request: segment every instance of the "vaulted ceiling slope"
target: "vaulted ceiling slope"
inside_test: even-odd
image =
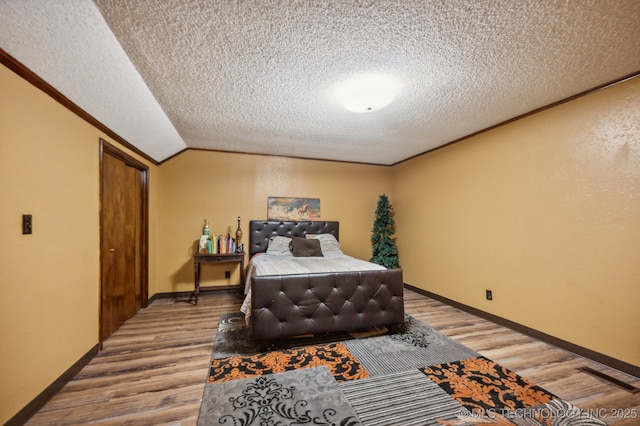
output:
[[[178,0],[64,0],[1,0],[0,5],[0,47],[123,138],[160,163],[186,147],[390,165],[529,112],[640,71],[640,1],[634,0],[539,0],[435,1],[413,0],[323,0],[226,1]],[[390,106],[364,113],[347,111],[335,92],[342,83],[360,74],[391,76],[397,91]]]

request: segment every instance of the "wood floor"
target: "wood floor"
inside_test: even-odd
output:
[[[69,425],[73,424],[112,425],[192,425],[196,423],[218,320],[219,314],[239,311],[242,300],[234,294],[203,294],[197,306],[169,299],[159,299],[140,312],[104,342],[103,351],[41,409],[27,424],[32,425]],[[557,395],[583,409],[602,414],[605,423],[619,426],[640,424],[640,393],[633,394],[613,384],[578,370],[582,367],[588,366],[640,388],[640,380],[459,310],[409,290],[405,290],[405,308],[407,313]],[[628,419],[611,419],[617,413],[627,415]],[[635,409],[637,418],[629,417]]]

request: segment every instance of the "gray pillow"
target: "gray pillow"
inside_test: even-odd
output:
[[[278,236],[270,238],[268,247],[266,253],[274,255],[289,255],[290,251],[289,245],[290,247],[291,238],[288,237]]]
[[[341,251],[341,247],[339,243],[336,239],[334,235],[330,234],[307,234],[305,237],[308,239],[316,239],[320,241],[322,251],[325,256],[328,254],[335,255],[341,255],[345,254]]]
[[[291,253],[295,257],[323,257],[321,248],[320,241],[316,239],[309,239],[297,237],[293,237],[289,245]]]

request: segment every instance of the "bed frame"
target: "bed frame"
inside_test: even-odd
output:
[[[261,342],[261,346],[265,347],[267,341],[300,335],[342,331],[358,331],[386,325],[393,331],[395,326],[404,322],[403,279],[401,269],[264,276],[251,278],[251,312],[250,319],[253,338]],[[318,221],[294,222],[250,221],[250,255],[266,251],[269,240],[272,236],[301,237],[307,234],[332,233],[338,240],[339,223]]]

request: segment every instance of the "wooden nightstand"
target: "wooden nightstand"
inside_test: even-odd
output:
[[[194,294],[195,304],[198,303],[200,288],[200,263],[240,263],[240,291],[242,292],[244,287],[245,275],[244,265],[245,253],[241,252],[242,253],[212,254],[204,254],[198,253],[194,255]]]

